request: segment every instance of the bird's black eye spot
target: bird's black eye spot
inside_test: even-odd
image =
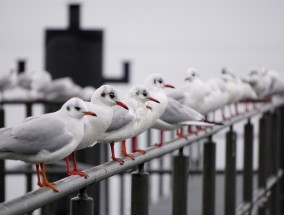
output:
[[[68,106],[67,105],[67,110],[70,111],[70,107]]]
[[[105,97],[106,94],[103,92],[101,95],[101,97]]]
[[[163,80],[161,79],[160,78],[158,82],[161,84],[163,83]]]
[[[143,96],[147,97],[147,94],[146,90],[143,90]]]
[[[81,108],[77,106],[74,108],[78,111],[82,110],[81,109]]]
[[[110,92],[109,94],[110,98],[113,98],[111,99],[115,98],[115,96],[113,92]]]
[[[195,74],[195,73],[193,73],[192,75],[194,78]]]

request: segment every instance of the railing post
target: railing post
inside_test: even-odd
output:
[[[226,167],[225,172],[225,200],[224,207],[225,215],[233,215],[235,214],[235,210],[236,190],[236,145],[237,135],[236,133],[231,126],[229,131],[227,132],[226,137],[226,159],[225,163]]]
[[[79,191],[77,196],[71,199],[70,214],[73,215],[93,215],[94,213],[94,203],[93,198],[89,197],[86,192],[86,187],[80,190]]]
[[[283,172],[284,168],[284,155],[283,157],[284,151],[284,117],[284,106],[283,104],[280,108],[280,114],[281,118],[280,123],[280,131],[281,141],[279,153],[280,159],[280,167],[282,170]],[[280,180],[280,189],[281,187],[280,196],[280,203],[279,203],[281,208],[280,209],[280,214],[284,214],[284,178],[282,175],[282,178]]]
[[[144,169],[144,164],[142,164],[138,166],[138,170],[136,172],[132,173],[132,177],[131,198],[131,215],[148,215],[149,211],[148,203],[149,191],[149,175]]]
[[[0,202],[4,202],[5,200],[5,160],[2,160],[1,158],[0,163]],[[4,110],[2,106],[2,104],[0,104],[1,105],[0,110],[0,126],[1,128],[5,126],[5,114]]]
[[[173,162],[173,195],[172,214],[175,215],[186,215],[187,213],[187,207],[188,179],[189,159],[189,157],[184,155],[183,152],[183,148],[179,150],[179,155],[175,156],[174,155]]]
[[[281,143],[280,136],[280,130],[281,126],[280,121],[280,116],[279,111],[277,108],[271,116],[272,118],[272,122],[271,122],[273,126],[270,127],[271,131],[271,144],[270,142],[271,148],[271,173],[276,177],[278,176],[279,164],[279,147]],[[270,213],[271,214],[275,215],[279,215],[279,197],[280,185],[279,180],[272,188],[271,192]]]
[[[32,189],[32,173],[28,173],[24,174],[26,175],[26,192],[30,192]],[[26,102],[26,117],[28,117],[32,116],[32,103],[28,102],[27,104]],[[29,171],[30,169],[31,171],[32,167],[30,164],[28,167]]]
[[[204,149],[203,166],[204,164],[203,173],[203,187],[202,210],[202,214],[205,215],[214,215],[215,213],[215,185],[216,165],[216,144],[212,141],[210,136],[209,141],[204,144]]]
[[[253,187],[253,141],[254,135],[253,130],[253,126],[250,121],[250,118],[244,128],[244,166],[243,185],[243,198],[244,202],[248,202],[251,203],[252,201]]]
[[[258,167],[258,187],[264,189],[266,189],[266,180],[267,174],[266,157],[267,153],[266,152],[267,149],[266,144],[266,133],[268,128],[267,127],[267,116],[265,113],[260,120],[259,125],[259,148]],[[258,211],[258,215],[265,215],[266,213],[266,205],[265,203],[259,207]]]

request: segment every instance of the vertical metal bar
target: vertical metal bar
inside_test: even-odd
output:
[[[280,107],[280,135],[281,141],[279,153],[280,159],[280,167],[283,171],[284,167],[284,155],[283,157],[284,151],[284,117],[284,105]],[[284,178],[283,176],[280,180],[280,189],[281,187],[280,194],[280,203],[279,201],[280,207],[280,214],[284,214]]]
[[[32,173],[26,173],[26,192],[30,192],[32,189]],[[28,102],[27,104],[26,102],[26,117],[28,117],[32,116],[32,103]],[[32,169],[32,166],[30,165],[26,168],[31,169]]]
[[[278,175],[279,163],[279,145],[281,144],[280,139],[280,125],[281,127],[280,121],[280,117],[279,110],[275,110],[275,111],[272,115],[272,120],[271,124],[274,126],[270,126],[271,132],[271,142],[270,144],[272,149],[271,152],[271,162],[272,160],[271,167],[271,171],[272,175],[276,176]],[[278,181],[272,188],[271,193],[270,210],[270,214],[277,215],[279,215],[280,210],[279,212],[280,207],[279,202],[279,197],[280,185]]]
[[[164,175],[165,174],[161,173],[159,175],[159,196],[162,197],[163,197],[163,179]],[[163,170],[163,158],[162,156],[159,160],[159,169]]]
[[[215,185],[216,165],[216,144],[210,139],[204,145],[204,149],[203,166],[204,164],[203,173],[203,187],[202,210],[202,214],[205,215],[214,215],[215,213]]]
[[[124,177],[124,175],[122,175],[124,174],[120,175],[120,190],[121,188],[120,195],[121,195],[120,198],[120,215],[124,215],[124,201],[125,195],[124,196],[125,192],[124,180],[125,182]]]
[[[232,126],[231,126],[229,131],[227,132],[226,137],[226,158],[225,165],[226,163],[225,176],[225,200],[224,207],[225,215],[234,215],[235,213],[236,192],[236,145],[237,135],[235,131],[234,133]]]
[[[131,199],[131,215],[148,215],[149,211],[148,201],[149,191],[148,187],[149,175],[144,169],[144,164],[142,164],[138,166],[138,170],[136,172],[132,173],[132,180]]]
[[[189,157],[184,155],[182,149],[181,149],[178,155],[173,157],[173,177],[172,175],[173,181],[173,195],[172,214],[174,215],[178,214],[179,215],[185,215],[187,214],[187,210],[188,182],[188,177],[189,161]]]
[[[261,188],[266,188],[266,143],[265,138],[266,140],[267,124],[267,116],[264,114],[260,120],[259,125],[259,155],[258,160],[258,187]],[[264,204],[262,205],[261,205],[258,211],[258,215],[265,215],[266,211],[266,205]]]
[[[2,160],[1,158],[0,163],[0,202],[4,202],[5,200],[5,160]],[[0,110],[0,126],[1,128],[5,126],[5,114],[4,110],[2,106],[2,104],[0,104],[1,105]]]
[[[253,126],[250,121],[250,118],[244,128],[244,168],[243,185],[244,183],[243,190],[243,198],[244,202],[252,202],[253,186],[253,136]]]
[[[94,202],[92,198],[88,196],[86,192],[86,188],[82,188],[84,189],[79,190],[78,195],[75,197],[71,199],[71,203],[70,212],[71,215],[93,215],[94,213]]]

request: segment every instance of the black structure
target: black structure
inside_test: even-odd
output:
[[[97,87],[106,82],[122,82],[127,83],[129,80],[129,64],[124,62],[124,76],[120,79],[105,79],[103,76],[103,30],[100,29],[96,30],[80,30],[80,5],[76,4],[71,4],[69,7],[69,27],[66,29],[47,29],[45,36],[45,69],[51,73],[54,78],[69,76],[73,78],[78,85],[85,86],[89,85]]]

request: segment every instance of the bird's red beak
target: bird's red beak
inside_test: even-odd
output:
[[[169,88],[176,88],[174,86],[169,84],[165,84],[164,87]]]
[[[161,103],[159,101],[151,97],[148,97],[149,100],[157,103]]]
[[[86,114],[84,115],[97,116],[96,114],[90,111],[87,111],[82,113]]]
[[[127,110],[129,110],[127,106],[122,102],[118,101],[116,101],[116,104],[126,109]]]

